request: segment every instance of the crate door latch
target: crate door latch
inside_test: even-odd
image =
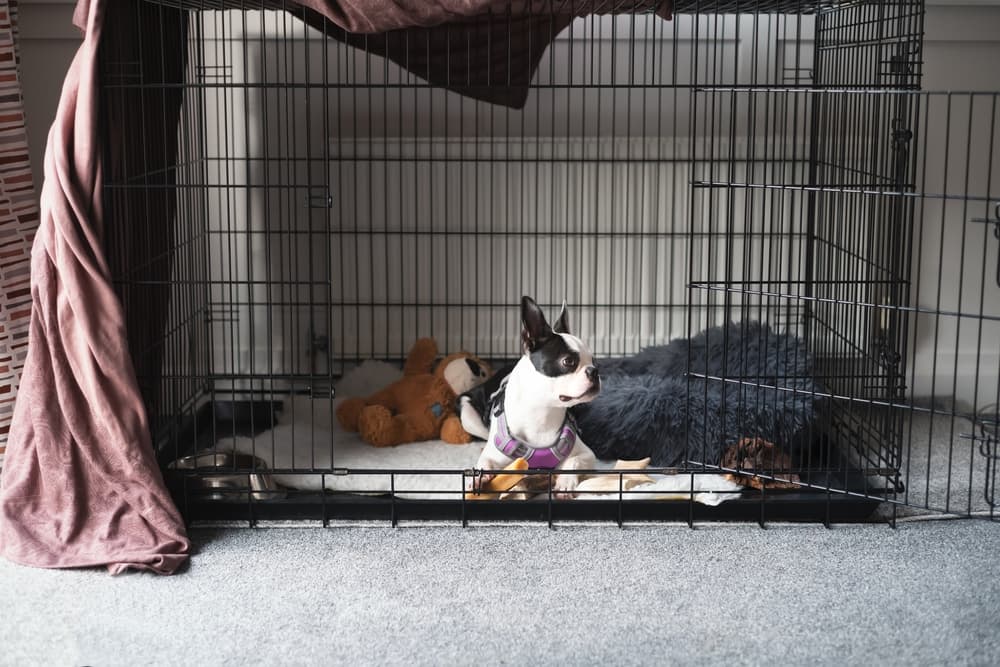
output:
[[[982,223],[993,226],[993,237],[1000,241],[1000,203],[996,203],[993,210],[993,215],[982,218],[975,218],[970,221],[974,223]],[[997,286],[1000,287],[1000,248],[998,248],[996,271],[995,275]]]
[[[984,500],[991,509],[997,507],[996,489],[998,464],[1000,464],[1000,408],[996,405],[990,405],[978,412],[974,417],[974,429],[972,433],[963,433],[958,436],[962,439],[971,440],[978,446],[978,451],[985,461]]]

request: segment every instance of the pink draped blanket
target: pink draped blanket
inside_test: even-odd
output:
[[[129,349],[125,313],[111,285],[111,272],[103,250],[102,175],[115,165],[102,165],[102,142],[111,140],[100,135],[97,61],[106,13],[128,0],[79,0],[74,22],[84,31],[84,40],[69,69],[46,147],[40,221],[31,257],[32,301],[29,348],[11,427],[4,470],[0,478],[0,553],[14,562],[43,567],[107,566],[114,574],[131,568],[170,574],[185,562],[191,549],[184,524],[167,491],[153,451],[147,417]],[[598,11],[632,11],[643,3],[559,2],[555,0],[379,0],[304,0],[295,13],[330,36],[363,45],[409,66],[430,81],[483,99],[516,106],[523,103],[527,82],[547,42],[576,15]],[[510,71],[465,72],[465,81],[442,65],[450,59],[446,24],[467,24],[488,13],[510,17],[509,21],[479,21],[493,31],[498,25],[507,31],[508,45],[530,45],[523,60],[498,59],[527,77],[513,80]],[[407,40],[394,42],[386,36],[358,38],[356,33],[384,33],[415,26],[444,28],[443,41],[424,30],[419,59]],[[649,3],[663,16],[669,14],[669,2]],[[138,221],[121,220],[109,224],[138,226]],[[499,81],[509,84],[490,92],[490,84]],[[482,59],[489,69],[495,60],[487,54]]]
[[[106,1],[80,2],[76,18],[86,35],[68,71],[46,147],[40,221],[31,257],[32,309],[28,351],[9,436],[7,457],[0,481],[0,552],[10,560],[40,567],[108,566],[113,573],[133,568],[171,574],[186,560],[190,547],[181,518],[167,492],[153,452],[146,415],[127,346],[124,313],[112,286],[102,247],[100,136],[98,130],[97,54]]]

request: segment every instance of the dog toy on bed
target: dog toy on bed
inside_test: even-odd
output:
[[[467,495],[466,498],[476,500],[481,499],[526,500],[537,495],[545,494],[548,489],[548,480],[543,476],[539,476],[534,481],[527,479],[523,472],[529,469],[529,463],[523,458],[517,458],[505,467],[503,471],[482,484],[480,489]],[[623,485],[621,490],[629,491],[640,485],[651,483],[655,480],[642,472],[651,463],[649,458],[636,461],[617,460],[613,470],[617,472],[624,471],[621,475],[612,473],[598,476],[589,476],[578,485],[575,493],[605,494],[619,491],[619,484]]]
[[[365,442],[378,447],[391,446],[440,438],[448,443],[461,444],[471,442],[472,438],[463,428],[453,409],[457,395],[485,382],[493,372],[487,363],[468,353],[460,352],[449,355],[435,365],[438,354],[437,343],[431,338],[423,338],[415,342],[408,354],[404,369],[404,377],[366,398],[349,398],[339,405],[336,412],[340,424],[347,431],[357,431]]]
[[[732,470],[741,470],[725,475],[728,479],[739,484],[757,489],[795,489],[801,486],[799,475],[794,472],[794,464],[790,456],[774,444],[761,438],[744,438],[724,452],[720,466]]]
[[[648,467],[651,459],[647,457],[640,460],[618,460],[613,469],[615,473],[591,476],[581,481],[576,490],[577,493],[612,493],[622,491],[629,491],[638,486],[653,483],[654,479],[641,471]],[[636,472],[615,474],[625,470]]]
[[[483,483],[480,489],[466,496],[469,499],[495,499],[500,498],[502,494],[509,492],[523,480],[525,476],[522,472],[529,468],[528,462],[523,458],[517,458],[503,469],[510,473],[499,473],[487,481]]]

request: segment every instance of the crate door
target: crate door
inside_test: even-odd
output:
[[[959,514],[993,514],[995,506],[998,406],[1000,402],[1000,153],[1000,101],[997,93],[947,94],[920,94],[918,108],[920,123],[915,133],[914,231],[911,253],[909,302],[906,307],[905,360],[906,402],[891,409],[903,414],[904,442],[900,457],[903,504]]]

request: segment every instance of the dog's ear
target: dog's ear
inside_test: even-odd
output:
[[[523,295],[521,305],[522,333],[522,342],[527,352],[532,352],[538,349],[553,333],[542,312],[533,299]]]
[[[563,300],[562,309],[559,317],[552,328],[554,332],[559,333],[569,334],[568,316],[566,300]]]

